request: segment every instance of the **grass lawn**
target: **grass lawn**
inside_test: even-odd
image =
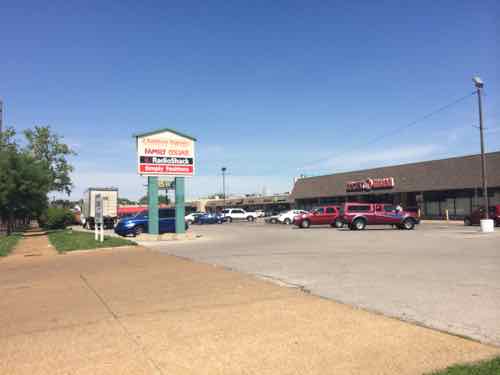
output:
[[[500,357],[497,357],[491,360],[467,365],[455,365],[447,368],[447,369],[436,372],[428,375],[496,375],[500,374]]]
[[[94,233],[89,233],[67,230],[62,230],[58,231],[49,232],[48,236],[51,243],[56,249],[59,252],[64,252],[77,250],[92,249],[123,246],[132,245],[136,245],[136,243],[132,241],[116,237],[104,236],[104,242],[94,241]]]
[[[14,247],[21,237],[21,235],[19,234],[13,234],[9,236],[0,236],[0,256],[7,256],[11,251]]]

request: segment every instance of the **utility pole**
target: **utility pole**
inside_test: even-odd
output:
[[[3,103],[1,99],[0,101],[0,134],[2,133],[3,123]]]
[[[226,166],[221,168],[223,183],[223,202],[224,210],[226,207],[226,189],[225,178],[225,174],[227,170]]]
[[[484,84],[482,80],[478,77],[474,77],[473,81],[477,90],[479,117],[480,138],[481,156],[482,185],[484,206],[485,208],[484,218],[487,219],[489,218],[489,201],[487,187],[487,174],[486,170],[485,149],[484,145],[483,124],[482,101],[482,91]]]

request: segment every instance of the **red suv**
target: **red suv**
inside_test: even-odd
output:
[[[474,224],[479,226],[481,218],[484,218],[484,207],[480,207],[472,212],[472,213],[464,218],[464,225],[469,226]],[[496,226],[500,226],[500,205],[496,205],[494,206],[490,206],[489,210],[488,215],[490,219],[494,220]]]
[[[315,208],[310,212],[305,214],[294,216],[293,224],[301,228],[308,228],[312,225],[327,225],[341,227],[342,223],[338,220],[339,218],[339,208],[336,206],[323,206]]]
[[[367,225],[391,225],[399,229],[403,229],[412,230],[420,222],[415,212],[399,211],[392,205],[387,204],[353,203],[345,203],[341,210],[341,221],[345,224],[352,230],[361,230],[365,229]]]

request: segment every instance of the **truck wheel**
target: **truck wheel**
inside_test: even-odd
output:
[[[366,221],[362,219],[356,219],[353,223],[353,228],[356,230],[364,230],[366,227]]]
[[[334,226],[338,229],[342,228],[343,226],[343,222],[341,220],[337,219],[336,219],[333,225]]]
[[[405,219],[402,224],[403,228],[407,230],[411,230],[414,229],[415,225],[415,224],[414,220],[410,219]]]
[[[289,225],[291,224],[291,219],[287,218],[284,220],[284,224]]]
[[[469,217],[465,217],[467,218],[464,218],[464,225],[467,226],[471,226],[472,224],[471,219]]]
[[[271,221],[271,224],[277,224],[277,222],[278,222],[276,218],[272,218],[274,219],[271,219],[270,223]]]
[[[301,228],[302,228],[306,229],[310,227],[310,223],[309,220],[303,220],[301,224]]]
[[[256,219],[252,216],[248,216],[247,219],[247,221],[252,222]]]
[[[144,227],[139,225],[134,228],[134,236],[137,236],[142,234],[143,232],[144,234]]]

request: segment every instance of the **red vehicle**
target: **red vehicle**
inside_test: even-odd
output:
[[[464,218],[464,223],[466,226],[475,225],[479,225],[482,218],[484,218],[484,214],[485,212],[484,207],[480,207],[472,212],[472,213]],[[494,206],[490,206],[488,214],[490,219],[494,220],[496,226],[500,226],[500,205],[496,205]]]
[[[338,220],[339,218],[339,208],[336,206],[332,206],[323,206],[315,208],[310,212],[305,214],[294,216],[293,224],[301,228],[308,228],[312,225],[327,225],[341,227],[342,223]]]
[[[365,229],[367,225],[390,225],[399,229],[403,229],[412,230],[419,221],[416,213],[396,209],[393,205],[385,204],[355,203],[345,203],[341,210],[341,216],[340,220],[352,230],[361,230]]]

